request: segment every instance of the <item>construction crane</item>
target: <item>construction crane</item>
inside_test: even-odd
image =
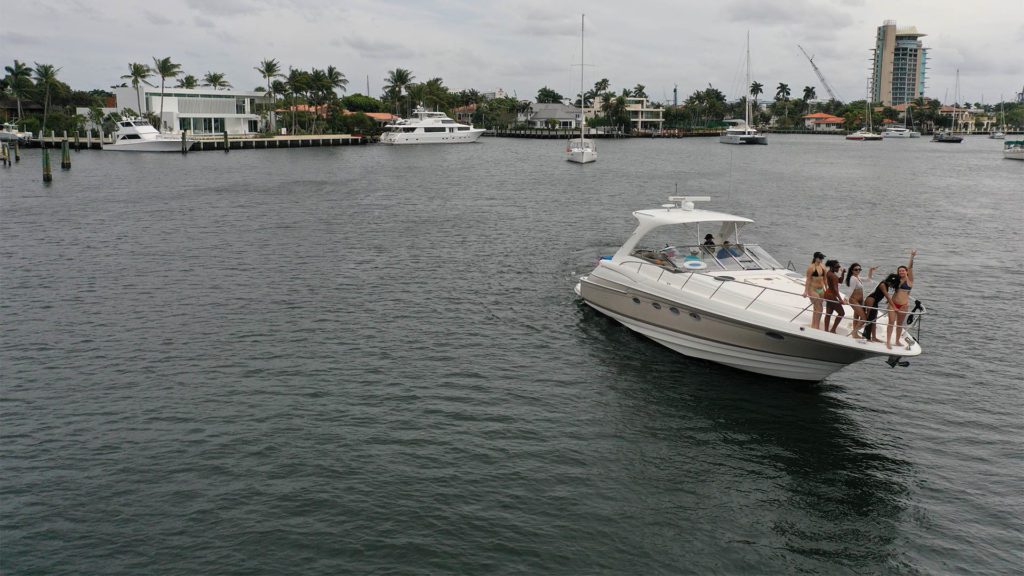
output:
[[[808,54],[800,45],[797,46],[809,61],[814,71],[819,79],[831,98],[831,99],[839,101],[839,99],[834,91],[825,79],[823,75],[813,60],[813,57]]]

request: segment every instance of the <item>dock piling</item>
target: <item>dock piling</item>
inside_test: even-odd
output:
[[[70,146],[66,131],[64,131],[61,143],[61,150],[62,154],[61,161],[61,166],[62,170],[70,170],[71,168]]]
[[[43,182],[48,183],[52,181],[52,176],[49,153],[49,149],[43,147],[42,152],[42,160]]]
[[[19,141],[15,138],[14,145],[14,161],[16,162],[20,162],[20,148]]]
[[[225,153],[229,152],[230,148],[229,143],[229,138],[227,130],[224,130],[223,134],[223,138],[224,148]]]

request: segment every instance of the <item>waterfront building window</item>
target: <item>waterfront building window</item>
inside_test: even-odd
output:
[[[191,118],[179,118],[179,131],[187,131],[191,130]]]
[[[224,118],[213,118],[213,132],[218,133],[223,132],[225,124]]]
[[[246,105],[245,98],[237,98],[236,103],[235,110],[236,114],[246,114]]]

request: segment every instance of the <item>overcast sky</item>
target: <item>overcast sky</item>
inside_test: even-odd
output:
[[[61,66],[59,77],[77,89],[107,88],[121,82],[130,62],[152,63],[152,57],[169,57],[198,78],[209,71],[224,73],[235,88],[250,90],[265,83],[253,68],[264,58],[276,58],[284,69],[335,66],[350,79],[349,91],[379,96],[388,71],[399,67],[411,70],[417,82],[440,76],[451,90],[474,88],[483,92],[500,88],[523,99],[533,99],[543,85],[570,97],[579,92],[580,13],[586,12],[585,75],[588,87],[606,77],[615,91],[642,83],[653,100],[671,102],[673,86],[677,86],[680,100],[710,83],[733,99],[742,92],[745,34],[750,31],[752,75],[773,96],[778,82],[788,83],[795,98],[810,84],[820,97],[828,97],[797,44],[807,49],[841,99],[848,101],[864,98],[876,28],[886,20],[917,27],[930,54],[926,95],[949,101],[953,98],[959,68],[961,101],[992,103],[1024,90],[1024,0],[955,1],[951,0],[725,0],[697,2],[640,0],[575,3],[546,0],[469,1],[465,0],[164,0],[157,2],[130,0],[0,0],[0,51],[7,66],[15,59]]]

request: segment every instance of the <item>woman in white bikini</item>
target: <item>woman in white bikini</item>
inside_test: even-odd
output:
[[[847,273],[844,281],[840,287],[841,294],[846,297],[849,304],[853,310],[853,328],[849,336],[856,338],[860,338],[860,331],[866,317],[866,313],[863,307],[864,301],[863,285],[859,275],[862,269],[860,263],[853,263]],[[870,281],[877,267],[870,267],[868,273],[867,280]]]

